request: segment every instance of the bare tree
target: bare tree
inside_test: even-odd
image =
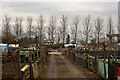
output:
[[[11,27],[11,18],[7,16],[5,16],[3,20],[3,24],[2,33],[3,34],[2,37],[2,41],[5,43],[10,43],[12,38]]]
[[[109,17],[108,19],[107,28],[108,34],[113,34],[114,32],[113,26],[113,22],[112,17]]]
[[[117,26],[118,34],[120,34],[120,16],[118,16],[118,25]],[[119,44],[120,42],[120,38],[119,36],[117,40],[118,42]]]
[[[90,16],[87,16],[85,19],[84,23],[83,24],[83,35],[85,36],[85,40],[87,46],[88,42],[90,35],[91,31],[90,20]]]
[[[63,15],[60,22],[61,24],[62,29],[62,33],[63,45],[64,45],[66,35],[67,23],[67,18]]]
[[[62,35],[62,31],[61,27],[57,27],[56,32],[56,36],[57,42],[56,40],[57,44],[61,44],[60,43],[62,37],[61,33]]]
[[[77,43],[77,39],[78,31],[79,21],[79,17],[78,19],[77,15],[73,21],[73,26],[71,26],[71,30],[72,34],[71,32],[72,36],[74,43]]]
[[[104,26],[103,23],[103,19],[99,17],[95,20],[94,19],[94,23],[95,27],[94,25],[95,29],[95,32],[97,37],[97,41],[98,47],[99,49],[99,41],[103,27]]]
[[[28,37],[29,43],[31,43],[31,39],[34,33],[33,34],[33,30],[32,21],[33,21],[32,17],[28,17],[27,21],[28,21],[27,31],[27,35]]]
[[[44,39],[44,34],[45,28],[44,23],[45,25],[45,20],[43,16],[44,15],[40,15],[37,21],[37,25],[38,33],[38,40],[40,45],[43,41]]]
[[[49,40],[54,43],[55,38],[54,40],[55,37],[56,27],[56,18],[52,16],[51,15],[49,22],[48,30]]]
[[[108,18],[107,29],[107,34],[112,35],[110,34],[114,34],[113,24],[112,17],[110,17]],[[109,45],[113,44],[112,43],[112,38],[113,40],[112,36],[109,36]],[[112,47],[112,46],[111,45],[111,47]]]
[[[117,28],[118,30],[118,34],[120,34],[120,16],[118,16],[118,24]]]
[[[19,41],[22,37],[23,32],[22,23],[23,19],[21,18],[16,17],[15,24],[13,27],[14,31],[14,34],[17,42],[18,41],[19,43]]]

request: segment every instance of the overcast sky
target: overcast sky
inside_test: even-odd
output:
[[[2,16],[0,16],[0,18],[3,18],[4,15],[7,15],[11,17],[13,22],[15,19],[15,17],[23,17],[24,19],[24,27],[25,27],[27,23],[26,22],[26,18],[30,16],[33,17],[34,22],[33,23],[35,26],[36,24],[36,20],[40,14],[44,14],[43,15],[46,19],[46,26],[51,15],[56,16],[58,24],[60,21],[60,19],[63,14],[68,17],[68,21],[70,24],[75,16],[79,16],[81,24],[82,24],[83,21],[86,16],[89,15],[91,16],[92,22],[93,24],[93,19],[97,18],[95,17],[100,17],[104,18],[105,25],[106,23],[106,22],[109,16],[111,16],[114,20],[116,22],[115,20],[117,20],[118,12],[118,4],[117,0],[115,1],[117,2],[112,2],[113,1],[113,0],[109,0],[109,1],[112,1],[107,3],[108,0],[105,0],[103,1],[107,1],[103,2],[100,0],[97,1],[99,2],[87,2],[87,0],[84,1],[86,2],[78,2],[78,0],[75,0],[77,2],[68,2],[68,0],[65,0],[65,2],[37,2],[39,0],[35,0],[36,2],[33,2],[33,0],[28,0],[31,2],[24,2],[24,0],[23,0],[20,2],[17,0],[15,1],[17,2],[13,2],[16,0],[4,0],[6,1],[1,1],[3,2],[2,4],[2,8],[1,13],[2,11]],[[72,1],[73,1],[73,0],[69,0]],[[56,0],[58,1],[60,0]]]
[[[63,14],[69,18],[67,19],[71,19],[76,16],[79,16],[81,21],[86,17],[84,16],[91,15],[92,18],[98,17],[99,16],[104,18],[107,19],[107,17],[112,16],[113,18],[117,17],[118,13],[118,3],[116,2],[60,2],[62,3],[56,2],[37,2],[39,3],[31,2],[18,2],[20,3],[16,2],[12,3],[13,2],[9,3],[9,2],[7,3],[2,3],[2,12],[3,16],[6,15],[11,16],[13,18],[17,16],[27,18],[25,17],[31,16],[35,19],[41,14],[42,14],[47,18],[45,19],[49,19],[49,18],[51,15],[56,16],[57,19],[59,20]]]
[[[118,2],[120,0],[0,0],[3,2]]]

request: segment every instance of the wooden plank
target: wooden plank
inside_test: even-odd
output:
[[[104,63],[108,63],[107,64],[109,63],[103,60],[99,59],[97,60]]]
[[[91,67],[93,70],[93,59],[91,57]]]
[[[30,71],[28,70],[24,73],[23,74],[23,78],[26,78],[29,74],[30,76]]]
[[[94,72],[96,71],[92,68],[90,67],[89,67],[90,70]]]
[[[30,74],[29,73],[26,77],[27,79],[30,78]]]
[[[35,66],[36,72],[36,78],[38,78],[38,69],[37,62],[35,62]]]
[[[98,75],[99,76],[105,80],[107,79],[99,73],[97,73]]]
[[[33,65],[32,63],[33,71],[34,78],[38,78],[37,66],[37,63],[34,63]]]
[[[93,56],[88,55],[89,57],[95,59],[95,57]]]
[[[28,65],[24,66],[21,70],[22,74],[22,78],[26,78],[29,74],[30,76],[30,65]]]
[[[27,65],[25,66],[20,70],[23,72],[31,66],[29,65]]]

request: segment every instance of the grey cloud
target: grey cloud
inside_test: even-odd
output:
[[[63,2],[65,3],[51,2],[41,2],[37,3],[33,2],[23,2],[17,3],[18,2],[14,3],[3,3],[3,9],[9,10],[10,11],[9,15],[11,15],[11,14],[15,16],[20,15],[22,15],[26,17],[26,15],[29,16],[30,16],[30,15],[34,17],[35,16],[39,16],[41,14],[45,15],[47,17],[52,16],[50,15],[56,16],[58,20],[61,18],[62,14],[65,14],[70,20],[74,18],[74,16],[80,16],[80,19],[83,20],[85,16],[90,15],[94,18],[98,16],[100,16],[104,18],[111,16],[117,16],[118,11],[117,13],[118,8],[117,6],[117,2],[84,2],[72,3],[66,2],[68,3]]]
[[[41,0],[2,0],[2,2],[118,2],[120,0],[43,0],[45,1]]]

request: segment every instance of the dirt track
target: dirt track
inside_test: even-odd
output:
[[[56,63],[55,56],[53,55],[51,55],[49,61],[49,66],[47,78],[57,78],[57,74]]]
[[[86,78],[82,72],[76,67],[66,59],[64,58],[65,57],[60,54],[53,54],[51,55],[50,56],[49,61],[49,65],[48,72],[46,78]]]

